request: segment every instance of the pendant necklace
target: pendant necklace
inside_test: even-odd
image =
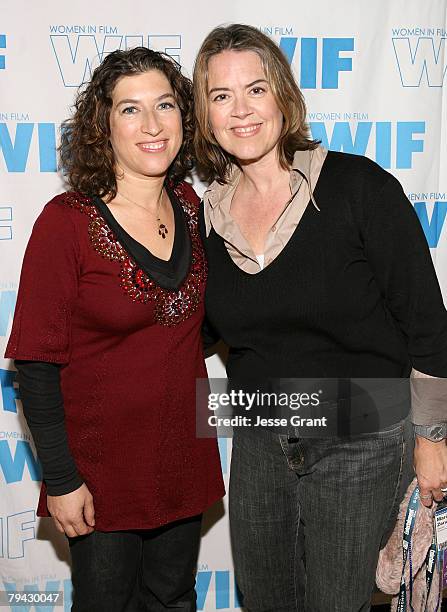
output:
[[[156,215],[158,226],[158,233],[164,240],[168,234],[168,230],[167,226],[163,223],[161,223],[160,217],[160,213],[162,201],[163,192],[164,188],[161,189],[160,195],[158,199],[158,203]],[[125,195],[121,192],[118,192],[118,196],[119,195],[131,203],[143,209],[147,212],[151,212],[145,207],[139,204]]]

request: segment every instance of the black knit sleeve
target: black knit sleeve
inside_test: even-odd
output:
[[[366,255],[387,307],[395,322],[407,339],[408,352],[414,369],[436,377],[447,377],[447,314],[428,245],[419,220],[400,184],[392,175],[388,179],[378,193],[372,195],[366,214],[367,222],[365,234]]]
[[[18,371],[18,377],[20,396],[23,406],[24,415],[34,440],[48,494],[53,495],[62,495],[73,491],[82,485],[83,481],[78,472],[69,448],[65,426],[63,402],[60,386],[60,366],[56,364],[39,362],[15,360],[15,365]]]
[[[203,344],[204,350],[208,350],[212,347],[221,339],[219,334],[211,324],[206,316],[202,326],[202,334]],[[198,223],[199,233],[206,253],[206,242],[207,240],[205,224],[203,202],[201,202],[199,209],[199,221]]]
[[[220,340],[220,335],[216,331],[207,318],[205,317],[202,327],[202,334],[203,346],[204,350],[210,349],[212,347]]]

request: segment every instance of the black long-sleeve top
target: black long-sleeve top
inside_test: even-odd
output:
[[[313,193],[320,210],[309,204],[292,236],[278,256],[260,272],[248,275],[231,260],[223,237],[211,228],[208,235],[202,218],[202,233],[208,260],[208,280],[206,293],[207,329],[230,346],[226,373],[233,378],[277,377],[282,378],[392,378],[409,377],[412,368],[435,377],[447,377],[447,314],[423,230],[399,183],[394,177],[367,158],[329,151]],[[206,191],[205,206],[216,205],[220,188],[217,184]]]

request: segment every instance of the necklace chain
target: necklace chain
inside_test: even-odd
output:
[[[158,233],[161,238],[165,239],[168,233],[168,229],[166,225],[160,221],[160,212],[163,199],[163,194],[164,188],[163,186],[158,199],[157,211],[156,212],[156,217],[158,225]],[[118,192],[118,196],[119,195],[131,203],[138,207],[143,209],[152,214],[153,214],[149,209],[142,205],[136,202],[121,192]]]

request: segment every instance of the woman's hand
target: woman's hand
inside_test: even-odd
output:
[[[75,537],[81,535],[85,535],[93,532],[95,523],[93,498],[85,483],[78,488],[70,493],[58,496],[47,495],[47,503],[48,509],[55,523],[58,530],[70,537]]]
[[[447,487],[447,447],[446,440],[442,440],[438,442],[434,442],[420,436],[416,435],[414,454],[414,467],[416,474],[420,492],[421,503],[429,508],[432,504],[433,500],[440,502],[445,494],[440,489]]]

